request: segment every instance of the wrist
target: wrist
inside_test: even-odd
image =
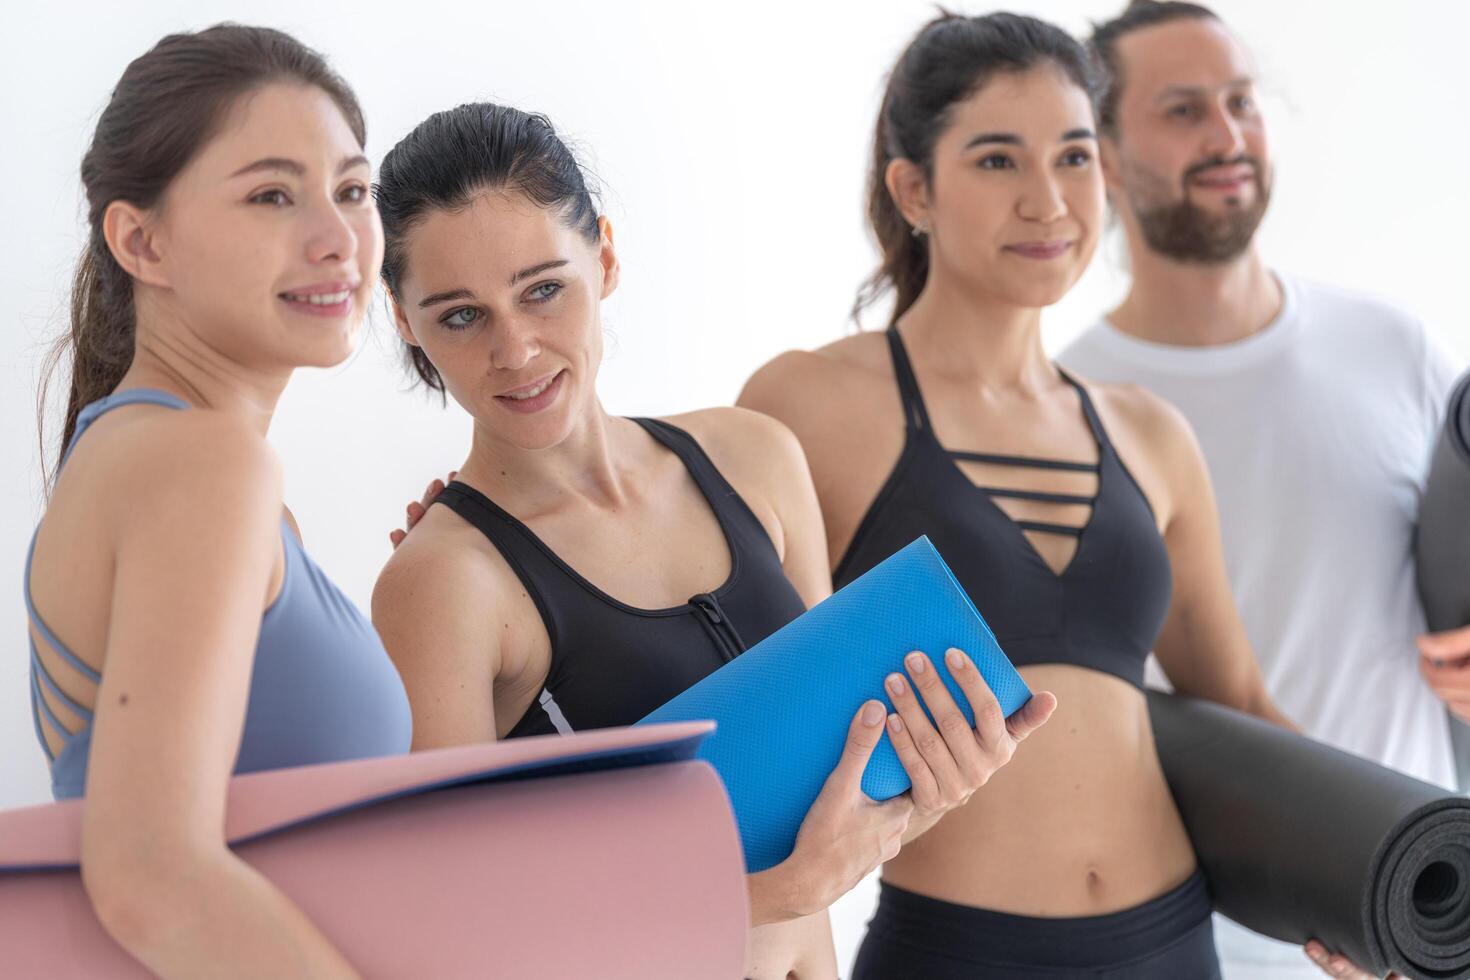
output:
[[[747,876],[751,908],[751,923],[753,927],[801,918],[826,908],[813,894],[812,879],[802,862],[794,856],[771,868]]]

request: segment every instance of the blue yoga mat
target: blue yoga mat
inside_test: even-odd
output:
[[[749,872],[759,872],[789,857],[800,825],[840,756],[851,721],[864,700],[879,698],[893,710],[882,683],[889,673],[904,672],[903,657],[916,649],[929,655],[953,697],[973,724],[969,703],[943,664],[943,653],[952,646],[965,651],[981,671],[1007,717],[1030,700],[1031,693],[999,647],[992,632],[927,537],[921,537],[646,717],[640,724],[713,718],[718,727],[697,752],[719,772],[731,797]],[[865,771],[861,787],[872,799],[885,800],[909,790],[910,782],[885,732]]]

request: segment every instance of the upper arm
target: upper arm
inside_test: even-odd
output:
[[[1234,603],[1224,562],[1217,507],[1205,459],[1187,419],[1173,406],[1140,388],[1117,392],[1114,398],[1142,437],[1139,443],[1151,447],[1154,465],[1167,487],[1163,536],[1173,571],[1173,594],[1168,614],[1154,650],[1167,676],[1180,693],[1210,699],[1242,709],[1256,709],[1265,695],[1260,671]]]
[[[428,534],[416,532],[395,552],[376,583],[372,599],[372,620],[405,685],[413,718],[412,750],[493,741],[497,735],[492,689],[501,666],[500,617],[491,604],[500,591],[480,555],[467,549],[447,548]]]
[[[243,423],[215,413],[193,411],[160,421],[136,447],[110,505],[119,511],[113,526],[114,571],[103,675],[97,694],[84,810],[83,861],[92,888],[113,868],[165,863],[170,854],[197,848],[221,847],[227,785],[239,748],[261,618],[280,552],[281,487],[278,462],[263,439]]]

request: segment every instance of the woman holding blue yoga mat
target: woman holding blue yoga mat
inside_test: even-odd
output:
[[[427,387],[452,396],[474,419],[470,454],[448,487],[431,486],[431,505],[398,546],[374,590],[374,618],[404,679],[414,711],[415,749],[632,723],[824,598],[831,589],[817,502],[800,448],[784,426],[736,408],[696,411],[667,420],[615,418],[603,410],[595,387],[602,351],[599,305],[618,283],[619,268],[610,225],[598,212],[579,165],[544,117],[482,102],[432,115],[392,149],[383,162],[376,192],[387,243],[383,275],[412,368]],[[955,753],[926,760],[907,750],[904,760],[921,793],[878,804],[861,794],[864,763],[884,731],[885,708],[872,699],[852,717],[846,750],[804,823],[792,858],[749,879],[753,925],[749,974],[758,978],[832,978],[837,970],[825,908],[899,847],[902,840],[974,792],[1051,711],[1052,697],[1042,694],[1006,726],[977,670],[960,668],[955,675],[984,722]],[[929,671],[915,683],[939,721],[960,711]],[[911,692],[895,702],[925,741],[929,723]]]
[[[30,552],[23,585],[31,621],[32,687],[37,735],[50,761],[57,799],[85,795],[80,868],[93,910],[108,935],[151,972],[161,977],[355,977],[352,965],[295,902],[227,847],[223,830],[231,774],[402,753],[409,748],[410,718],[403,686],[370,624],[310,560],[283,508],[280,464],[265,437],[279,398],[297,368],[339,365],[354,348],[381,257],[383,235],[370,199],[363,116],[353,93],[316,52],[276,30],[222,24],[196,33],[169,35],[128,65],[101,114],[81,168],[91,228],[73,286],[71,331],[56,354],[69,360],[70,386],[61,460]],[[67,949],[56,948],[58,975],[67,975]]]
[[[880,903],[854,968],[857,980],[1105,977],[1156,980],[1218,977],[1207,892],[1155,752],[1142,685],[1145,660],[1152,650],[1180,692],[1212,699],[1284,724],[1269,699],[1229,593],[1208,475],[1187,425],[1173,409],[1139,389],[1091,385],[1062,371],[1042,352],[1040,312],[1062,298],[1088,265],[1104,220],[1103,166],[1093,109],[1094,79],[1085,51],[1063,31],[1030,17],[999,14],[976,18],[942,15],[924,27],[900,57],[887,84],[874,138],[868,212],[883,258],[857,308],[892,290],[896,300],[887,331],[857,334],[820,350],[784,354],[750,380],[740,402],[786,422],[804,446],[818,491],[837,585],[848,582],[918,535],[928,534],[1029,684],[1056,691],[1062,707],[1019,762],[884,866]]]

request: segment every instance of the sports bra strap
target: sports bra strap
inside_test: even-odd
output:
[[[63,467],[83,433],[100,417],[113,409],[134,404],[153,404],[176,409],[188,409],[189,404],[177,396],[157,389],[137,388],[116,392],[89,404],[79,412],[72,437],[63,455],[61,463]]]
[[[1109,438],[1092,401],[1085,387],[1073,376],[1057,363],[1056,367],[1061,377],[1077,391],[1085,417],[1101,452],[1107,451],[1111,445]]]
[[[905,415],[906,427],[912,430],[932,429],[922,396],[905,347],[896,325],[889,327],[886,333],[890,348],[894,371]]]

